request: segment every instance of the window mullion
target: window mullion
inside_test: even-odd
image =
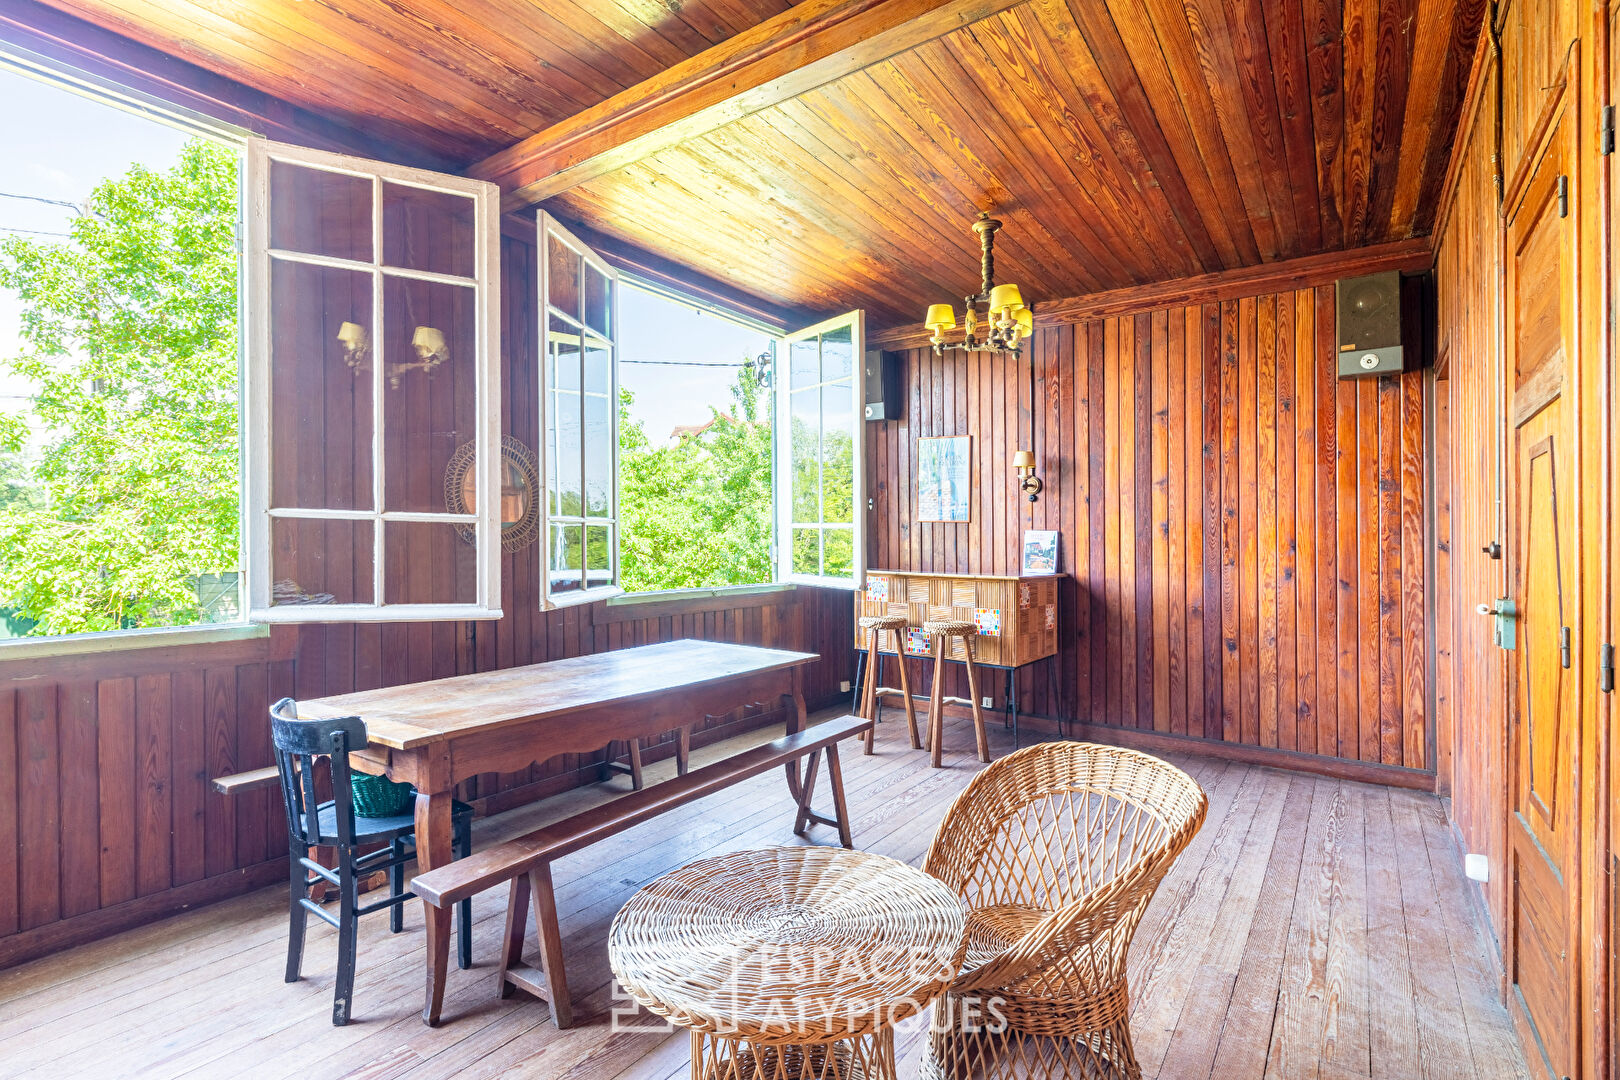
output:
[[[585,272],[583,258],[580,263],[579,300],[580,325],[576,349],[578,388],[577,394],[579,443],[579,485],[580,499],[578,531],[581,544],[579,573],[580,591],[589,591],[589,582],[586,521],[589,515],[587,480],[589,474],[586,403],[588,396],[585,370],[587,350],[583,319],[583,310],[585,286]]]
[[[381,607],[385,604],[384,582],[385,541],[382,514],[384,510],[386,464],[384,451],[386,340],[386,323],[384,278],[379,269],[383,259],[383,238],[382,183],[380,177],[373,176],[373,219],[372,223],[373,253],[373,317],[374,333],[372,375],[373,557],[373,603]]]

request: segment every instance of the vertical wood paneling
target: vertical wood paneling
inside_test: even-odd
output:
[[[136,824],[134,783],[136,764],[135,681],[129,678],[103,679],[98,685],[99,816],[101,844],[100,871],[101,906],[106,907],[132,899],[136,894]]]
[[[0,688],[0,837],[18,835],[19,772],[15,692],[9,688]],[[19,846],[14,843],[0,843],[0,935],[17,932],[19,916]]]
[[[169,888],[172,873],[171,733],[170,675],[164,674],[138,677],[135,689],[135,746],[136,894],[143,896]]]
[[[1021,675],[1021,706],[1086,721],[1410,768],[1428,768],[1427,655],[1405,641],[1420,634],[1425,601],[1424,383],[1420,372],[1375,382],[1337,379],[1330,285],[1044,328],[1017,364],[986,356],[942,360],[921,349],[907,355],[911,400],[930,410],[925,416],[866,426],[869,451],[907,462],[920,432],[973,434],[974,519],[968,523],[922,525],[904,519],[915,475],[887,477],[895,492],[871,513],[868,565],[902,570],[1016,572],[1021,528],[1057,528],[1066,575],[1060,656]],[[1032,509],[1013,486],[1009,459],[1018,446],[1034,447],[1045,489]],[[966,381],[960,414],[932,411]],[[1034,366],[1037,394],[1030,410],[1026,363]],[[930,533],[925,545],[906,545],[907,530]]]
[[[60,791],[61,839],[60,886],[62,917],[71,917],[100,907],[100,851],[96,683],[82,680],[63,684],[58,689],[58,710],[61,787]]]
[[[18,823],[20,898],[20,927],[24,930],[57,920],[60,916],[59,861],[60,857],[59,808],[60,780],[56,691],[53,684],[20,687],[17,693],[17,737],[19,762]]]
[[[173,835],[172,856],[173,884],[177,886],[201,879],[205,874],[206,801],[210,778],[206,759],[206,697],[204,671],[194,669],[174,673],[171,680],[172,740],[171,744],[172,822]]]

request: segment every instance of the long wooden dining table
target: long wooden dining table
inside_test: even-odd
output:
[[[757,701],[775,706],[783,696],[792,699],[785,726],[790,734],[805,727],[804,670],[818,655],[719,642],[681,640],[298,702],[299,715],[306,718],[359,717],[366,725],[368,745],[350,756],[354,768],[414,785],[418,867],[425,872],[452,859],[451,810],[455,785],[478,774],[515,772],[560,755],[594,753],[615,740],[653,737]],[[788,766],[788,785],[797,798],[799,782],[796,766]]]

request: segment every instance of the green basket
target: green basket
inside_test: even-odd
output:
[[[351,786],[355,813],[359,816],[375,818],[397,816],[409,812],[415,792],[412,784],[392,781],[385,777],[355,772],[351,774]]]

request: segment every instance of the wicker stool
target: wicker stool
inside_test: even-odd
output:
[[[934,670],[929,707],[929,745],[932,767],[942,767],[942,752],[943,708],[946,703],[971,705],[978,755],[982,762],[990,762],[987,732],[981,706],[974,656],[974,641],[977,635],[977,627],[973,622],[962,620],[925,621],[922,628],[934,641]],[[943,695],[943,678],[948,642],[953,636],[963,639],[964,655],[970,697],[969,701]]]
[[[903,635],[909,623],[904,615],[862,616],[858,622],[867,639],[867,661],[859,715],[876,721],[882,695],[898,692],[903,699],[911,745],[915,749],[922,748],[907,671]],[[882,636],[885,631],[893,633],[899,675],[900,689],[895,691],[881,686]],[[865,754],[873,754],[875,727],[866,733]]]
[[[691,1077],[695,1080],[895,1080],[894,1024],[925,1009],[959,969],[966,947],[964,906],[944,883],[893,859],[868,853],[823,847],[785,847],[707,858],[667,875],[638,892],[615,917],[609,936],[610,963],[618,983],[643,1007],[691,1031]]]

